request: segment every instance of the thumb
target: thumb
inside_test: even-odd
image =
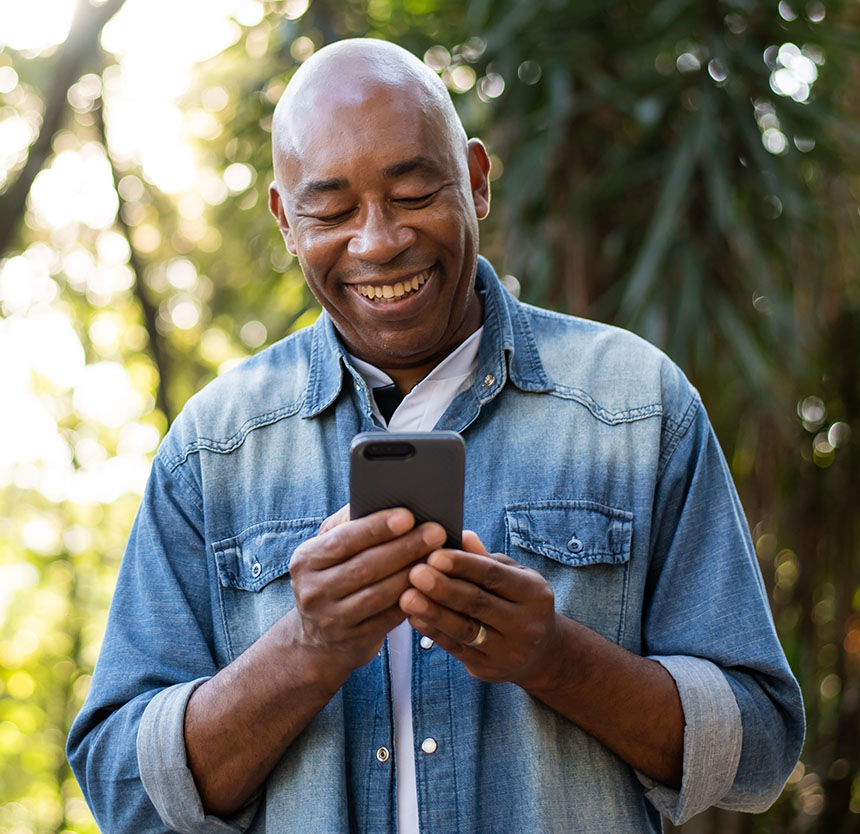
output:
[[[462,534],[462,547],[464,551],[480,555],[489,555],[487,550],[476,533],[471,530],[464,530]]]
[[[348,503],[342,507],[336,512],[324,520],[319,529],[318,535],[325,533],[350,520],[350,508]]]

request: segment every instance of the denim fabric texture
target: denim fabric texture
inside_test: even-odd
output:
[[[640,776],[597,741],[513,684],[483,684],[441,649],[413,647],[413,712],[420,825],[423,834],[576,833],[638,834],[661,830],[660,813],[682,820],[712,804],[760,811],[777,797],[799,754],[804,725],[799,691],[777,639],[743,511],[700,399],[678,368],[655,348],[624,330],[527,306],[507,295],[486,260],[479,260],[478,281],[484,292],[485,320],[476,373],[436,426],[462,433],[467,449],[464,524],[478,533],[485,545],[543,573],[554,589],[557,610],[637,653],[656,658],[677,681],[686,719],[683,785],[677,792]],[[377,658],[357,671],[290,747],[251,806],[228,821],[205,816],[185,761],[181,720],[191,690],[238,656],[294,604],[289,578],[290,554],[348,499],[348,447],[356,432],[376,429],[365,382],[351,366],[326,313],[314,325],[272,346],[193,396],[159,448],[122,565],[90,694],[68,737],[68,755],[88,802],[104,832],[270,832],[394,834],[394,762],[376,751],[394,748],[387,643]],[[420,750],[425,737],[438,743],[432,755]]]

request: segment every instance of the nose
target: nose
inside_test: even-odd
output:
[[[390,214],[384,206],[370,205],[359,219],[359,224],[348,242],[348,251],[351,256],[359,259],[376,263],[387,263],[411,246],[415,239],[414,229],[404,225]]]

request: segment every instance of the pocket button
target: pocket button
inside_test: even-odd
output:
[[[262,571],[262,567],[259,562],[255,562],[252,566],[251,571],[252,577],[256,579],[261,575]]]
[[[583,551],[584,546],[581,540],[578,539],[574,533],[568,542],[568,548],[571,552],[575,553],[579,553]]]

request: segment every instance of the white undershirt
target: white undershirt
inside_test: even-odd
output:
[[[415,748],[412,715],[411,678],[413,631],[407,620],[388,633],[395,736],[395,758],[397,833],[402,834],[419,834],[419,825],[415,768]],[[388,422],[388,430],[394,432],[431,431],[476,368],[482,330],[480,328],[437,366],[406,395]],[[394,383],[389,376],[375,367],[351,355],[350,360],[371,388]],[[383,425],[384,419],[371,397],[372,411]]]

